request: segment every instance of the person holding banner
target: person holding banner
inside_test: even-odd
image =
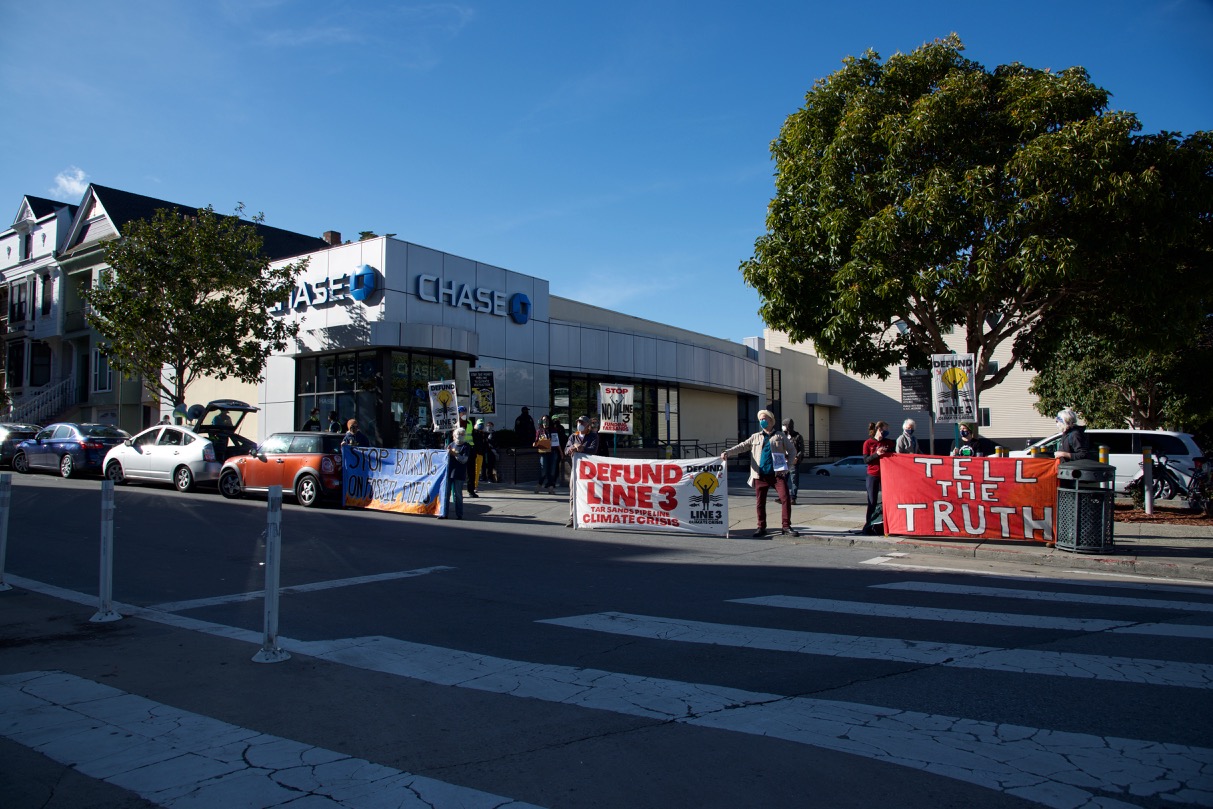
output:
[[[569,503],[569,517],[566,528],[574,528],[574,506],[576,490],[573,477],[576,473],[576,466],[580,457],[587,454],[592,455],[597,454],[598,446],[598,434],[590,431],[590,421],[588,416],[582,415],[577,420],[575,432],[571,434],[565,447],[564,453],[570,460],[572,467],[570,480]]]
[[[756,497],[757,528],[753,537],[765,537],[767,533],[766,503],[769,490],[774,486],[781,503],[782,534],[796,536],[801,535],[791,525],[791,499],[788,492],[787,479],[789,464],[795,456],[795,448],[782,432],[777,431],[776,418],[772,412],[764,409],[758,412],[760,430],[736,445],[724,451],[721,456],[723,462],[748,450],[750,457],[748,485],[755,489]]]
[[[884,420],[869,424],[869,436],[863,445],[861,453],[868,466],[866,478],[867,506],[864,525],[862,531],[866,535],[873,535],[877,532],[872,526],[880,502],[881,490],[880,462],[885,457],[896,453],[896,443],[889,438],[889,425]]]
[[[446,504],[446,515],[442,518],[449,518],[450,500],[453,493],[455,506],[455,518],[463,520],[463,485],[467,479],[470,454],[470,447],[465,441],[465,430],[460,427],[455,427],[452,433],[453,440],[447,449],[447,461],[448,467],[444,497]]]

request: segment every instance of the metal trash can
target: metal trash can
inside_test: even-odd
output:
[[[1115,493],[1112,485],[1115,479],[1115,467],[1097,461],[1082,460],[1059,463],[1056,525],[1057,531],[1056,545],[1058,549],[1079,553],[1098,553],[1112,551],[1114,544],[1113,534]]]

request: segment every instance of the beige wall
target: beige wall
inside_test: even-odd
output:
[[[737,395],[732,392],[721,392],[691,388],[682,385],[679,391],[680,434],[682,442],[698,441],[705,444],[735,441],[737,417]]]
[[[256,406],[259,399],[259,385],[245,383],[233,378],[221,381],[211,377],[200,377],[190,385],[186,392],[186,407],[198,404],[205,406],[208,402],[220,399],[235,399]],[[256,442],[266,437],[259,434],[259,413],[249,413],[240,424],[239,434]],[[171,412],[171,406],[163,403],[160,415]]]

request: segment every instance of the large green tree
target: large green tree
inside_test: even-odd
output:
[[[114,370],[142,377],[149,392],[176,405],[185,403],[186,389],[200,376],[258,382],[270,352],[282,352],[298,331],[298,324],[270,315],[271,308],[288,297],[307,260],[273,268],[262,250],[262,240],[254,224],[264,220],[260,213],[249,222],[240,218],[244,206],[237,207],[237,216],[220,216],[210,206],[195,212],[159,208],[150,219],[128,223],[121,238],[105,244],[106,268],[99,283],[84,293],[90,309],[89,322],[103,337],[102,349]]]
[[[1124,248],[1143,245],[1147,235],[1179,246],[1198,217],[1179,219],[1169,231],[1114,228],[1137,220],[1141,207],[1159,203],[1159,173],[1154,156],[1174,154],[1178,146],[1172,137],[1138,138],[1135,115],[1108,111],[1108,96],[1079,66],[1056,72],[1012,64],[990,70],[962,55],[962,42],[954,35],[884,61],[874,52],[844,60],[843,68],[812,86],[803,108],[789,116],[771,147],[776,169],[776,193],[768,207],[767,232],[756,240],[753,257],[740,265],[745,280],[762,294],[761,314],[770,326],[786,331],[793,341],[812,341],[819,356],[858,374],[885,377],[898,363],[922,368],[930,354],[948,352],[945,336],[955,328],[964,332],[965,350],[978,356],[978,390],[997,384],[1032,351],[1042,357],[1056,349],[1063,334],[1042,332],[1043,325],[1073,307],[1092,309],[1100,296],[1135,288],[1135,301],[1144,306],[1164,304],[1170,296],[1158,273],[1171,260],[1169,283],[1185,284],[1192,266],[1174,262],[1174,254],[1133,269],[1137,278],[1125,277]],[[1009,343],[1013,360],[986,374],[994,349]]]

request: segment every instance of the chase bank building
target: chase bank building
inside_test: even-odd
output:
[[[635,384],[634,436],[619,436],[620,448],[719,442],[753,431],[757,410],[780,395],[765,364],[762,341],[756,337],[742,345],[549,295],[548,281],[388,237],[378,237],[312,252],[295,290],[275,311],[275,316],[298,321],[299,333],[290,351],[270,357],[260,391],[261,433],[298,429],[315,406],[326,424],[333,410],[341,422],[353,417],[375,445],[413,449],[432,445],[440,438],[431,431],[427,382],[454,378],[462,403],[468,399],[470,369],[494,370],[496,414],[485,418],[499,429],[511,429],[525,405],[536,422],[545,414],[557,416],[566,429],[578,415],[596,413],[599,383]],[[327,234],[330,243],[341,241],[337,234]]]

